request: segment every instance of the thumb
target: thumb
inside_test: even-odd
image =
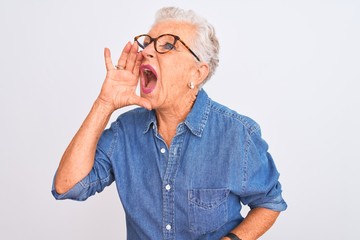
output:
[[[140,97],[141,96],[133,96],[131,100],[131,103],[145,108],[149,110],[152,110],[151,102],[148,99]]]

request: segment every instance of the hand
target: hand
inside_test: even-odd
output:
[[[112,63],[110,49],[106,48],[104,50],[105,63],[107,72],[105,80],[98,98],[99,101],[109,107],[111,111],[130,105],[138,105],[151,110],[151,105],[150,101],[137,95],[135,91],[139,80],[139,70],[143,57],[143,55],[139,52],[137,43],[132,44],[128,41],[122,52],[117,65],[120,69],[115,68],[114,64]]]

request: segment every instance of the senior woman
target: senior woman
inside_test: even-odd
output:
[[[259,127],[254,121],[211,100],[202,88],[203,84],[212,76],[218,64],[219,45],[213,28],[208,22],[191,11],[168,7],[159,10],[155,22],[149,32],[135,37],[134,43],[127,43],[116,65],[112,62],[109,48],[104,51],[107,74],[100,93],[87,117],[64,153],[54,179],[53,195],[58,199],[72,199],[82,201],[102,190],[115,181],[126,214],[127,232],[127,239],[257,239],[271,227],[281,211],[286,210],[286,204],[281,195],[281,186],[278,180],[279,174],[269,153],[267,144],[261,137]],[[129,105],[141,106],[120,115],[109,129],[104,130],[113,111]],[[240,215],[241,203],[250,206],[251,210],[245,218]],[[140,97],[136,93],[136,88],[140,81]]]

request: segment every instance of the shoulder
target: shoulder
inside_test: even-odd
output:
[[[143,108],[138,107],[125,112],[120,114],[115,121],[111,122],[109,128],[105,129],[101,137],[100,142],[99,140],[100,145],[112,145],[121,138],[128,137],[133,135],[138,136],[143,132],[146,124],[149,118],[149,111]]]
[[[250,117],[245,115],[241,114],[234,110],[217,102],[210,99],[211,101],[210,107],[210,111],[212,114],[214,118],[216,118],[220,119],[226,123],[232,123],[244,128],[249,134],[260,131],[260,127],[258,123]]]
[[[120,121],[118,122],[125,121],[132,121],[136,120],[147,119],[148,115],[149,115],[149,111],[147,109],[138,107],[131,110],[125,112],[119,115],[116,121]]]
[[[146,109],[138,107],[125,112],[121,113],[114,122],[111,123],[111,128],[115,131],[128,131],[131,129],[139,129],[142,125],[143,129],[144,127],[149,120],[150,113],[151,112]]]

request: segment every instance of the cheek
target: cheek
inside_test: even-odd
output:
[[[175,56],[174,58],[160,59],[163,61],[159,61],[161,68],[161,81],[163,86],[169,86],[167,87],[178,86],[176,87],[181,86],[187,85],[188,82],[191,81],[191,77],[192,69],[188,64],[185,64],[185,61],[180,59],[180,58],[175,59]]]

